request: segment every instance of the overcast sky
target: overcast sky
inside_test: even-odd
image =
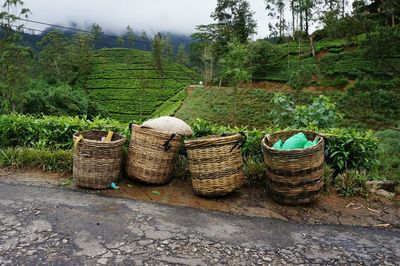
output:
[[[98,23],[107,32],[122,33],[125,29],[127,25],[131,25],[135,31],[139,32],[145,30],[151,34],[161,31],[188,34],[195,32],[195,26],[201,24],[207,24],[211,22],[210,13],[214,10],[217,0],[24,0],[25,4],[32,12],[30,19],[55,24],[60,24],[65,26],[69,26],[71,22],[77,23],[78,27],[83,28],[89,26],[93,23]],[[249,0],[252,9],[255,13],[255,17],[258,25],[257,31],[258,31],[257,37],[262,38],[268,36],[268,18],[265,9],[265,0]],[[44,29],[42,25],[29,24],[29,28]]]
[[[158,31],[164,31],[187,34],[192,34],[195,30],[195,26],[201,24],[207,24],[211,22],[210,13],[214,10],[217,0],[24,0],[25,4],[32,12],[30,19],[40,21],[57,24],[68,25],[72,22],[76,22],[80,28],[95,22],[101,25],[105,31],[109,31],[120,33],[125,29],[127,25],[131,25],[135,31],[141,31],[144,29],[150,33],[154,33]],[[255,18],[258,24],[258,37],[265,37],[267,34],[267,19],[264,0],[250,0],[252,10],[255,12]],[[29,27],[39,29],[45,28],[39,25],[30,24]]]

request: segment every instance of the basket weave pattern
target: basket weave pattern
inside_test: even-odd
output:
[[[84,131],[86,132],[77,133],[73,135],[74,143],[81,134],[83,137],[74,149],[73,164],[73,175],[76,185],[82,187],[96,189],[106,189],[110,187],[111,183],[117,181],[120,173],[122,158],[122,150],[125,142],[125,138],[118,134],[114,133],[111,142],[101,142],[101,138],[107,136],[108,132],[102,131]]]
[[[271,148],[274,143],[280,139],[284,140],[301,131],[289,131],[287,132],[280,132],[269,136],[268,134],[262,141],[262,146],[264,155],[264,159],[267,169],[268,182],[270,187],[273,199],[281,203],[291,205],[296,205],[310,203],[318,198],[323,187],[324,161],[324,139],[314,132],[303,132],[310,141],[320,137],[318,144],[305,149],[283,150],[275,149]]]
[[[242,167],[243,163],[240,150],[237,146],[242,139],[242,137],[239,133],[234,135],[222,137],[216,136],[193,140],[185,141],[185,145],[188,153],[189,161],[189,168],[191,175],[193,189],[196,194],[204,196],[218,196],[230,193],[240,188],[244,181],[245,177]]]
[[[127,165],[127,175],[132,178],[150,184],[163,184],[170,181],[174,166],[178,153],[179,148],[182,142],[182,137],[178,135],[174,136],[147,128],[141,127],[137,125],[132,125],[132,134],[129,146]]]

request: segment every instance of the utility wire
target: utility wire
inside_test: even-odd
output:
[[[18,18],[19,20],[36,24],[44,25],[47,26],[52,27],[69,30],[73,31],[86,33],[91,34],[93,35],[94,33],[90,31],[69,27],[59,25],[33,20],[28,19]],[[121,37],[123,36],[106,35],[108,34],[101,34],[102,36],[107,37],[114,38],[116,39]],[[147,44],[148,42],[145,41],[141,39],[135,39],[134,42]],[[44,30],[38,30],[36,31],[45,32],[45,30]]]

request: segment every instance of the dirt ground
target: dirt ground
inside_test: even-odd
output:
[[[67,174],[43,172],[37,169],[16,170],[0,169],[0,182],[16,184],[36,185],[40,186],[61,187],[93,193],[105,196],[157,202],[178,206],[183,206],[232,213],[242,215],[274,218],[287,221],[291,221],[309,224],[335,224],[369,226],[400,229],[400,195],[391,200],[374,197],[363,198],[359,197],[343,198],[335,194],[323,195],[314,203],[306,206],[287,206],[279,204],[273,201],[264,189],[251,187],[243,187],[238,192],[219,198],[205,198],[194,195],[189,180],[174,180],[165,186],[150,186],[131,180],[123,179],[118,183],[119,189],[115,190],[90,190],[78,188],[74,186],[71,174]]]

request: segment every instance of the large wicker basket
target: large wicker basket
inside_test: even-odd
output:
[[[244,173],[242,168],[243,163],[240,151],[240,144],[243,140],[241,134],[236,134],[228,136],[215,136],[185,141],[185,146],[187,150],[189,161],[189,168],[191,175],[193,189],[196,194],[203,196],[221,196],[237,190],[241,187],[245,179]]]
[[[182,143],[182,137],[179,135],[163,133],[152,129],[143,127],[136,125],[132,125],[132,134],[129,146],[128,157],[126,169],[128,176],[140,181],[151,184],[163,184],[170,181],[174,166],[178,153],[179,148]]]
[[[125,142],[125,138],[118,134],[114,133],[110,142],[101,142],[102,138],[107,136],[109,132],[101,131],[86,131],[84,132],[76,133],[73,137],[75,145],[73,160],[73,175],[76,185],[87,188],[98,189],[106,189],[110,187],[111,183],[116,181],[119,177],[121,167],[123,146]]]
[[[324,161],[324,139],[319,135],[313,132],[303,132],[309,140],[314,140],[319,139],[318,143],[311,147],[303,149],[285,150],[281,150],[272,148],[273,144],[280,139],[284,141],[300,131],[289,131],[285,132],[281,132],[271,135],[266,135],[262,141],[262,145],[265,163],[267,168],[268,183],[274,200],[283,204],[292,205],[298,205],[310,203],[318,198],[323,187]]]

